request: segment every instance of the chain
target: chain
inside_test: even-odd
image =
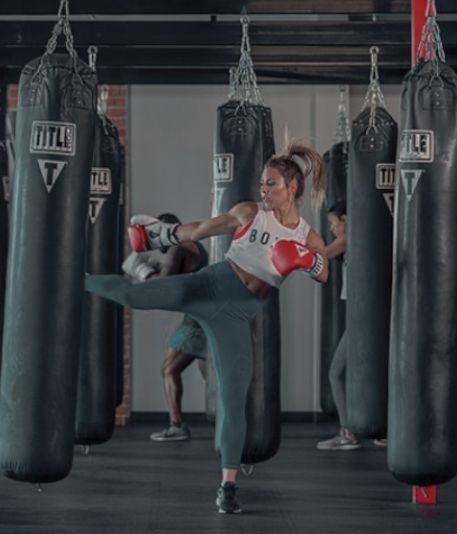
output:
[[[100,91],[100,93],[98,101],[98,109],[100,114],[106,117],[108,105],[109,91],[109,86],[107,85],[102,85]]]
[[[69,0],[61,0],[57,16],[58,16],[58,20],[54,27],[50,38],[47,43],[45,52],[41,58],[38,68],[34,76],[40,75],[43,64],[44,58],[54,52],[57,46],[58,38],[62,33],[65,37],[65,46],[72,59],[76,74],[82,83],[79,73],[76,67],[78,58],[77,53],[74,47],[74,41],[69,22]]]
[[[376,119],[376,111],[377,107],[386,107],[384,97],[382,93],[379,81],[378,60],[379,48],[375,46],[370,48],[371,63],[370,82],[362,108],[362,110],[370,108],[369,127],[368,125],[367,134],[372,128],[377,134]]]
[[[246,15],[239,20],[242,24],[242,33],[241,53],[238,66],[231,74],[229,100],[239,100],[243,104],[247,103],[254,104],[261,104],[263,103],[260,91],[258,87],[252,59],[250,54],[251,50],[248,32],[249,19]]]
[[[90,68],[95,72],[96,70],[96,64],[98,52],[98,48],[95,46],[89,46],[88,49],[88,63]]]
[[[444,63],[445,61],[445,54],[443,46],[439,27],[437,23],[437,14],[435,0],[428,0],[425,13],[426,17],[426,21],[424,25],[420,42],[417,53],[417,57],[423,57],[427,61],[433,61],[434,76],[439,78],[439,71],[438,60]]]
[[[347,112],[346,99],[347,95],[345,86],[340,86],[339,92],[340,98],[338,108],[337,128],[335,135],[335,142],[348,142],[350,138],[350,130]]]

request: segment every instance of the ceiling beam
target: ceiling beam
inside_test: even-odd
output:
[[[190,84],[194,85],[219,84],[227,86],[228,92],[229,76],[228,69],[217,67],[211,69],[193,68],[177,68],[173,69],[132,67],[119,69],[115,67],[98,67],[97,72],[99,83],[114,84]],[[352,84],[368,85],[368,74],[366,66],[359,67],[316,65],[303,67],[280,67],[260,68],[256,69],[257,81],[260,86],[267,84]],[[407,72],[408,68],[391,68],[380,68],[380,78],[383,84],[399,84]],[[6,69],[6,78],[9,83],[17,83],[19,79],[20,68]]]
[[[181,66],[194,67],[222,67],[229,68],[238,64],[240,56],[239,47],[203,48],[145,47],[108,47],[98,47],[97,65],[107,67],[122,67],[126,66],[145,67],[177,67]],[[318,64],[336,64],[370,66],[369,50],[365,47],[336,47],[302,46],[293,47],[287,46],[254,46],[251,50],[251,56],[255,67],[274,66],[294,66]],[[14,47],[0,47],[0,67],[20,67],[32,59],[42,55],[45,47],[12,46]],[[409,66],[410,60],[410,46],[398,46],[392,47],[380,46],[379,62],[380,66]],[[77,54],[87,62],[87,48],[81,47],[76,47]],[[451,64],[457,57],[457,53],[448,54],[448,60]],[[56,50],[63,52],[64,48]]]
[[[249,14],[369,14],[375,13],[382,14],[405,14],[410,13],[410,0],[240,0],[128,0],[78,0],[70,3],[70,13],[75,14],[125,15],[146,14],[157,15],[200,14],[207,15],[240,14],[244,7]],[[58,3],[56,0],[16,0],[12,2],[5,1],[0,4],[0,15],[56,15]],[[455,0],[436,0],[437,9],[438,13],[457,13],[457,6]]]
[[[73,22],[71,26],[75,42],[78,46],[100,45],[147,46],[239,46],[241,39],[241,27],[239,23],[232,22]],[[251,45],[318,45],[344,46],[373,44],[382,45],[406,45],[410,43],[410,24],[402,22],[336,22],[255,22],[250,25],[249,32]],[[43,46],[51,35],[53,24],[48,22],[0,22],[0,46],[16,45]],[[440,26],[445,44],[457,42],[457,33],[453,22],[442,22]]]

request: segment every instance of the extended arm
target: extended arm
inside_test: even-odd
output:
[[[199,222],[189,223],[180,225],[165,223],[149,216],[141,215],[132,217],[129,229],[129,236],[133,250],[138,251],[159,248],[166,246],[176,245],[183,242],[199,240],[218,235],[231,234],[254,218],[258,206],[251,202],[243,202],[235,206],[225,214]]]

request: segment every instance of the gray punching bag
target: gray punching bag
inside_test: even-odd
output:
[[[383,106],[382,94],[378,84],[370,88],[364,108],[353,122],[349,159],[348,200],[347,204],[348,224],[346,329],[347,337],[346,398],[348,427],[354,432],[362,435],[384,437],[387,431],[388,360],[392,275],[393,203],[395,176],[395,163],[398,125]]]
[[[76,56],[70,41],[66,42],[71,54],[54,54],[50,44],[44,56],[25,65],[20,78],[16,130],[16,163],[11,216],[11,243],[8,261],[2,368],[0,390],[0,466],[8,477],[31,482],[50,482],[66,477],[71,467],[73,455],[77,380],[85,263],[85,233],[92,158],[96,107],[96,78],[92,70]],[[63,28],[66,35],[71,34],[67,18],[60,18],[54,32],[54,39]]]
[[[126,185],[126,172],[125,149],[121,144],[120,149],[120,168],[119,217],[118,240],[117,251],[118,249],[118,264],[117,273],[124,274],[121,267],[124,257],[125,235],[125,225]],[[124,315],[126,311],[124,307],[115,303],[117,311],[117,338],[116,361],[116,406],[121,405],[123,400],[124,388]]]
[[[86,292],[84,306],[84,316],[80,358],[77,403],[75,443],[87,445],[102,443],[110,438],[114,430],[116,399],[116,374],[118,342],[118,310],[116,304]],[[86,271],[95,274],[106,274],[114,272],[118,269],[119,259],[118,247],[120,178],[121,168],[120,144],[117,129],[104,114],[97,116],[96,124],[89,207],[86,266]]]
[[[345,302],[341,299],[342,279],[342,258],[337,258],[329,263],[329,274],[327,282],[321,287],[321,327],[320,340],[321,344],[320,377],[320,402],[322,411],[328,415],[336,415],[337,412],[332,393],[328,375],[332,360],[339,341],[345,329]],[[327,177],[326,202],[321,212],[321,235],[325,243],[330,243],[334,238],[330,231],[327,215],[327,210],[338,200],[346,200],[347,166],[348,145],[345,141],[334,144],[323,156]]]
[[[238,101],[230,101],[217,109],[217,126],[215,144],[213,202],[212,217],[226,212],[238,202],[256,200],[258,196],[259,182],[265,161],[274,153],[273,129],[270,109],[260,105],[242,104]],[[278,290],[273,290],[262,310],[258,315],[253,329],[254,371],[246,407],[247,423],[247,433],[242,460],[243,464],[251,464],[266,460],[275,454],[279,446],[280,436],[280,327]],[[224,254],[230,246],[230,236],[212,237],[210,253],[211,262],[215,263],[224,259]]]
[[[9,218],[8,213],[9,191],[8,157],[7,157],[6,144],[0,140],[0,177],[1,181],[0,188],[0,343],[3,336],[4,307],[5,297],[6,272],[8,249]]]
[[[402,89],[397,191],[395,213],[393,294],[390,349],[388,450],[388,467],[398,480],[410,484],[424,486],[446,482],[457,473],[457,421],[456,417],[457,395],[457,244],[455,237],[457,222],[457,75],[442,61],[421,61],[405,76]]]

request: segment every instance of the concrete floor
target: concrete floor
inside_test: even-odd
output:
[[[375,447],[368,439],[362,449],[350,452],[325,452],[314,449],[316,441],[331,434],[336,429],[334,423],[284,423],[281,449],[274,459],[256,467],[252,476],[239,478],[240,497],[245,512],[237,516],[227,516],[216,513],[214,504],[215,492],[219,482],[218,460],[213,450],[212,426],[206,425],[192,425],[192,441],[169,444],[153,443],[148,440],[149,432],[160,427],[137,423],[125,428],[119,428],[110,442],[92,448],[88,457],[76,447],[73,471],[64,481],[44,486],[43,493],[38,493],[33,485],[0,478],[0,533],[29,534],[125,534],[129,533],[182,534],[187,533],[302,534],[457,534],[457,479],[438,488],[438,506],[411,505],[411,491],[409,487],[396,481],[386,469],[386,451]]]

